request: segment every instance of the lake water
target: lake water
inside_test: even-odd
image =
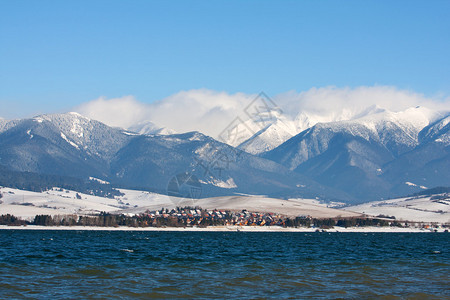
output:
[[[405,298],[419,299],[432,298],[450,299],[450,235],[446,233],[290,233],[222,232],[156,232],[0,230],[0,299],[29,298],[45,299],[166,298],[191,298],[200,299],[223,298],[351,298],[355,299],[374,298],[392,299]]]

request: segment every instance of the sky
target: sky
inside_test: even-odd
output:
[[[131,104],[160,106],[165,102],[176,102],[198,94],[211,96],[198,101],[225,101],[230,97],[236,100],[263,91],[275,99],[290,94],[297,95],[323,89],[330,91],[388,90],[429,100],[447,101],[450,93],[450,1],[211,1],[128,1],[106,0],[48,1],[0,0],[0,117],[11,119],[41,114],[86,109],[102,100],[108,105],[107,98],[123,104],[123,109],[134,108]]]

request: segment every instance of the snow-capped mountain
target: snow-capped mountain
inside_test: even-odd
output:
[[[382,110],[353,120],[325,123],[319,123],[295,136],[275,149],[263,155],[263,157],[276,161],[299,173],[307,175],[325,185],[340,189],[358,198],[377,199],[395,194],[406,193],[413,189],[404,183],[418,181],[411,173],[419,170],[421,163],[430,162],[436,159],[448,158],[448,151],[443,142],[440,146],[434,145],[440,141],[446,141],[446,135],[448,120],[448,115],[437,113],[422,107],[415,107],[396,113]],[[421,179],[418,185],[431,186],[442,184],[442,180],[450,183],[450,176],[449,171],[441,170],[440,180],[434,180],[428,175],[429,184],[423,184]],[[414,154],[418,162],[409,165],[404,158]],[[430,134],[434,137],[432,145],[426,145],[427,138]],[[431,146],[436,152],[425,153]],[[439,165],[449,166],[443,160]],[[416,169],[411,169],[411,165],[416,165]],[[437,165],[432,172],[437,172]]]
[[[411,189],[410,183],[415,184],[415,189],[428,187],[443,186],[448,186],[450,182],[450,127],[449,122],[450,116],[446,116],[436,121],[423,129],[419,134],[419,145],[411,151],[407,152],[385,165],[384,169],[383,176],[387,181],[395,183],[394,190],[397,194],[404,194]]]
[[[82,149],[90,155],[105,158],[109,158],[117,152],[128,140],[126,131],[119,129],[114,129],[98,121],[92,120],[74,112],[71,112],[66,114],[60,114],[44,115],[33,118],[34,121],[40,123],[47,121],[59,130],[61,138],[72,146],[77,149]]]
[[[5,125],[0,133],[0,165],[14,171],[75,177],[87,179],[94,177],[121,186],[142,188],[165,193],[171,179],[180,174],[196,175],[203,191],[203,196],[232,195],[236,193],[261,194],[283,197],[316,196],[327,198],[351,199],[345,193],[324,187],[300,174],[295,173],[276,163],[238,150],[197,132],[173,135],[143,135],[133,132],[108,126],[95,120],[91,120],[75,113],[53,115],[44,115],[29,119],[10,121]]]
[[[105,170],[108,166],[108,162],[116,152],[126,144],[129,138],[122,130],[111,128],[97,121],[91,120],[75,113],[44,115],[29,119],[13,120],[6,123],[0,131],[0,164],[8,167],[12,170],[80,177],[89,176],[100,177],[105,176]]]
[[[258,118],[250,119],[244,122],[237,124],[235,130],[238,134],[237,137],[232,135],[224,139],[224,142],[239,149],[252,154],[257,154],[271,150],[296,134],[298,130],[294,122],[278,111],[275,110],[270,112],[270,116],[266,117],[262,116]]]
[[[348,114],[340,115],[336,114],[322,115],[302,112],[294,118],[288,115],[283,113],[278,109],[273,109],[267,112],[261,113],[253,118],[248,119],[232,125],[233,134],[225,137],[219,136],[219,139],[230,145],[252,154],[260,154],[272,150],[286,141],[304,130],[309,128],[320,122],[328,122],[351,118],[352,115]]]
[[[419,132],[428,125],[440,115],[425,108],[417,107],[408,109],[404,111],[395,113],[390,111],[380,110],[376,113],[361,117],[356,119],[345,121],[323,123],[319,123],[299,134],[294,138],[282,145],[275,151],[274,151],[266,157],[277,157],[276,160],[280,161],[291,169],[294,169],[304,162],[326,151],[331,141],[338,134],[353,137],[358,137],[368,142],[374,142],[381,145],[394,155],[398,155],[414,148],[419,144]]]
[[[450,146],[450,116],[447,116],[424,128],[419,135],[419,139],[422,143],[434,141],[434,142],[441,143],[445,146]]]
[[[269,99],[265,99],[265,101],[252,104],[236,115],[238,118],[230,119],[230,123],[224,123],[222,130],[212,134],[209,129],[203,127],[193,129],[201,132],[204,130],[216,139],[227,144],[252,154],[260,154],[272,150],[294,136],[307,129],[319,123],[326,123],[352,120],[376,114],[384,111],[383,109],[375,105],[370,106],[366,108],[343,108],[339,110],[320,109],[318,110],[312,108],[296,113],[292,111],[284,112]],[[165,135],[178,133],[169,128],[162,127],[150,120],[145,120],[125,128],[128,130],[141,134],[156,134]]]
[[[43,115],[29,119],[7,121],[0,119],[0,166],[12,171],[75,177],[86,179],[93,177],[123,187],[137,187],[164,193],[173,180],[179,180],[178,176],[194,175],[203,192],[203,196],[232,195],[236,193],[263,194],[275,197],[316,197],[354,202],[361,202],[408,194],[426,187],[448,186],[450,182],[450,113],[440,113],[421,107],[415,107],[399,112],[391,112],[374,106],[360,112],[341,115],[318,116],[304,113],[299,115],[293,120],[275,111],[270,113],[270,117],[237,122],[217,140],[197,132],[178,134],[168,134],[150,122],[128,129],[114,128],[75,113]],[[298,129],[308,127],[297,134]],[[233,136],[229,132],[240,133]],[[331,122],[318,122],[331,119]]]
[[[359,124],[370,129],[375,126],[383,126],[381,123],[389,121],[403,127],[408,134],[417,135],[417,128],[424,128],[433,118],[433,112],[425,108],[410,109],[402,112],[397,113],[389,112],[375,105],[374,105],[360,111],[348,109],[344,109],[339,113],[334,112],[325,114],[309,112],[301,112],[294,117],[283,113],[279,110],[273,110],[267,113],[270,116],[260,115],[237,124],[233,129],[237,134],[233,135],[222,140],[224,142],[252,154],[260,154],[271,150],[277,147],[289,139],[307,129],[311,128],[317,124],[326,124],[334,122],[343,126],[356,126]],[[348,121],[351,123],[340,123],[343,121]]]

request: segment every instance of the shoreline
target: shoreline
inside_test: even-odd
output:
[[[412,227],[405,228],[397,227],[337,227],[326,229],[300,227],[296,228],[292,227],[266,226],[211,226],[203,228],[197,227],[124,227],[107,227],[85,226],[41,226],[37,225],[17,226],[0,225],[0,230],[42,230],[65,231],[138,231],[145,232],[149,231],[182,232],[299,232],[312,233],[318,231],[332,233],[330,232],[377,233],[424,233],[445,232],[446,228],[428,229]]]

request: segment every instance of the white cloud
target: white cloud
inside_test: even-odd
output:
[[[275,101],[288,113],[292,115],[296,115],[303,112],[320,115],[356,115],[369,107],[374,105],[394,112],[399,111],[415,106],[423,106],[437,110],[450,110],[450,99],[441,100],[431,99],[414,92],[404,90],[400,90],[394,87],[381,86],[367,87],[364,86],[352,89],[350,88],[338,88],[334,87],[314,88],[304,92],[297,93],[293,91],[278,95],[274,97]]]
[[[120,98],[108,99],[103,97],[83,104],[74,110],[87,117],[98,120],[108,125],[113,126],[127,128],[134,124],[146,121],[150,121],[159,126],[173,129],[178,132],[196,131],[200,131],[211,136],[215,136],[223,130],[244,108],[257,95],[247,95],[242,93],[230,94],[223,92],[219,92],[203,89],[198,90],[182,91],[157,102],[151,104],[147,104],[137,101],[133,96],[128,96]]]
[[[75,111],[83,115],[92,119],[98,120],[110,126],[126,128],[138,122],[147,119],[149,116],[150,108],[149,104],[145,104],[138,101],[132,96],[123,96],[125,97],[108,99],[103,97],[84,103],[75,109]]]
[[[215,136],[221,132],[244,108],[256,95],[247,95],[242,93],[230,94],[223,92],[219,92],[203,89],[180,92],[158,102],[150,105],[150,120],[161,126],[171,128],[178,132],[195,131],[200,131],[211,136]]]
[[[244,109],[257,95],[250,95],[241,93],[231,94],[204,89],[179,92],[164,99],[150,104],[140,102],[131,96],[111,99],[101,98],[85,103],[78,107],[76,111],[86,116],[103,122],[109,125],[127,128],[134,124],[145,121],[151,121],[159,126],[173,129],[178,132],[199,131],[209,135],[215,137],[233,120],[238,116],[245,119]],[[286,115],[293,119],[300,113],[322,116],[326,119],[342,119],[351,118],[370,106],[375,105],[393,111],[399,111],[411,107],[421,105],[432,109],[450,111],[450,98],[431,99],[417,93],[386,86],[375,86],[373,87],[343,88],[330,87],[314,88],[307,91],[298,93],[293,91],[273,96],[274,102],[278,104]]]

